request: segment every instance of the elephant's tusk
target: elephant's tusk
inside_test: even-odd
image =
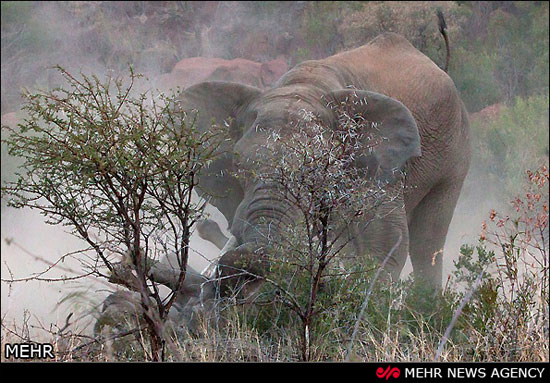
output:
[[[214,278],[217,266],[219,261],[224,254],[236,247],[237,241],[236,237],[232,235],[228,240],[225,245],[221,250],[220,255],[207,266],[200,274],[209,280]]]

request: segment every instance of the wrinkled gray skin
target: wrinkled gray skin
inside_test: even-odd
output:
[[[373,155],[365,154],[366,160],[356,165],[369,167],[369,174],[384,182],[401,182],[400,171],[405,171],[406,177],[399,198],[389,203],[383,203],[377,213],[380,218],[369,224],[364,232],[358,231],[362,222],[355,223],[355,252],[360,256],[367,254],[373,255],[382,262],[395,245],[399,243],[384,267],[394,279],[398,278],[409,253],[415,276],[430,281],[436,288],[442,285],[442,251],[451,219],[470,161],[469,127],[466,110],[450,77],[404,38],[396,34],[386,32],[364,46],[321,60],[305,61],[288,72],[270,89],[264,91],[237,83],[207,82],[197,84],[184,91],[179,101],[183,109],[200,111],[196,128],[204,130],[212,129],[212,118],[219,124],[230,121],[231,141],[227,141],[220,150],[223,154],[199,177],[199,189],[210,196],[210,202],[220,210],[230,224],[233,242],[224,247],[218,266],[219,284],[202,284],[202,298],[212,298],[216,287],[224,294],[237,283],[250,278],[232,277],[241,267],[261,277],[265,263],[261,262],[268,231],[272,239],[277,237],[277,224],[288,217],[288,201],[274,199],[270,190],[275,186],[259,182],[247,172],[248,176],[237,179],[232,175],[237,170],[253,170],[260,175],[263,169],[251,169],[258,149],[273,131],[278,131],[283,140],[291,134],[303,108],[312,111],[328,126],[335,126],[335,111],[327,105],[339,104],[347,99],[368,101],[354,105],[355,111],[371,121],[381,122],[379,135],[386,138]],[[211,271],[200,273],[190,270],[188,284],[195,280],[202,281],[212,277]],[[196,302],[199,289],[192,288],[182,304]]]
[[[442,251],[448,229],[470,161],[470,143],[467,113],[453,82],[445,72],[402,37],[391,32],[379,36],[366,45],[325,59],[303,62],[288,72],[270,89],[263,92],[255,88],[233,83],[219,82],[200,83],[186,90],[180,100],[183,108],[200,110],[199,129],[211,129],[211,121],[232,121],[230,128],[233,141],[223,148],[225,154],[200,176],[199,186],[204,192],[214,195],[211,201],[231,223],[230,230],[236,240],[236,246],[223,254],[219,262],[222,277],[234,274],[235,266],[244,263],[252,273],[262,274],[261,253],[269,229],[272,237],[277,226],[269,222],[278,222],[287,215],[288,202],[271,198],[269,191],[273,185],[262,184],[249,175],[245,180],[231,176],[237,168],[249,170],[257,149],[271,132],[278,131],[283,139],[294,130],[292,122],[299,119],[301,108],[311,110],[329,125],[334,124],[335,113],[327,104],[338,103],[355,94],[361,99],[366,98],[367,105],[357,104],[355,112],[363,114],[371,121],[381,121],[381,135],[387,138],[367,162],[376,169],[376,177],[383,181],[392,181],[397,170],[406,171],[405,189],[397,200],[382,205],[378,215],[384,217],[369,224],[365,233],[357,233],[357,254],[374,254],[381,262],[402,235],[402,240],[386,264],[386,269],[396,280],[410,254],[415,276],[426,279],[436,286],[440,286],[442,277]],[[231,277],[220,281],[223,286],[236,282]]]

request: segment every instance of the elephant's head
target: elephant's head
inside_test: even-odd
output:
[[[288,201],[273,197],[272,189],[277,186],[255,176],[263,171],[258,158],[267,139],[274,132],[279,132],[282,141],[291,134],[304,108],[309,110],[328,126],[339,123],[334,105],[346,104],[356,114],[378,124],[371,127],[381,139],[380,144],[370,153],[365,153],[357,166],[364,166],[369,168],[367,173],[383,182],[391,182],[409,158],[420,155],[420,139],[416,123],[409,110],[401,102],[381,94],[364,90],[342,89],[328,92],[325,87],[317,87],[298,83],[272,89],[264,92],[252,87],[227,82],[204,82],[188,88],[179,99],[183,108],[199,110],[198,129],[211,130],[213,119],[219,125],[225,123],[229,126],[231,138],[222,145],[219,158],[205,171],[200,175],[199,184],[201,191],[212,196],[211,201],[227,218],[233,236],[225,247],[219,260],[219,271],[224,282],[231,280],[230,276],[243,275],[234,266],[239,259],[244,260],[243,266],[252,274],[261,275],[264,263],[257,250],[265,246],[267,238],[277,236],[277,224],[289,218]],[[205,271],[207,277],[213,277],[213,269]],[[237,170],[244,176],[235,177]]]

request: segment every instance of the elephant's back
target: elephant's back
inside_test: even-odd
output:
[[[351,73],[353,84],[348,84],[356,87],[378,92],[397,99],[412,108],[425,106],[437,98],[447,98],[458,95],[453,80],[429,58],[419,51],[404,37],[395,33],[385,33],[378,36],[367,44],[352,50],[340,53],[320,61],[325,61],[340,68],[342,72]],[[459,109],[458,96],[454,102]]]
[[[464,178],[469,160],[469,138],[468,125],[463,112],[463,105],[455,85],[451,78],[430,59],[418,50],[403,37],[394,33],[385,33],[363,46],[328,58],[327,61],[351,73],[354,78],[353,86],[384,94],[400,101],[409,109],[416,120],[421,138],[421,157],[411,159],[408,165],[407,185],[416,191],[409,193],[407,204],[411,209],[433,188],[446,181],[455,182]]]

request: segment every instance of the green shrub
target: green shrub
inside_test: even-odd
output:
[[[549,348],[547,336],[549,327],[548,308],[549,293],[548,238],[548,168],[543,165],[535,171],[527,171],[528,181],[523,183],[524,191],[512,201],[513,213],[504,215],[492,210],[488,223],[484,223],[479,245],[476,247],[477,257],[473,258],[473,247],[465,246],[461,249],[461,257],[455,264],[457,268],[455,274],[457,282],[465,281],[468,289],[472,287],[472,280],[465,276],[483,273],[482,282],[464,309],[461,320],[466,334],[473,338],[484,339],[485,347],[477,347],[471,350],[474,360],[522,361],[530,361]]]
[[[494,78],[494,63],[495,59],[494,54],[476,51],[471,51],[463,47],[458,46],[453,50],[449,73],[460,92],[467,109],[471,112],[475,112],[480,110],[485,106],[493,104],[502,100],[501,92]]]
[[[338,39],[337,23],[341,10],[341,6],[336,2],[312,2],[308,6],[304,15],[302,27],[300,31],[307,46],[311,49],[314,54],[316,59],[326,55],[336,53],[335,44]]]
[[[510,196],[518,192],[523,182],[523,175],[524,169],[534,168],[548,161],[548,147],[549,133],[547,128],[549,122],[548,118],[549,99],[548,94],[526,98],[517,97],[511,106],[503,106],[497,119],[487,122],[477,120],[472,123],[472,129],[475,143],[473,163],[484,168],[485,172],[489,173],[493,181],[502,186],[505,195]]]
[[[493,3],[472,10],[472,4],[462,4],[467,20],[461,27],[460,33],[452,38],[453,55],[450,73],[458,88],[469,111],[475,112],[497,102],[512,102],[517,96],[525,97],[535,94],[548,94],[548,3],[534,2],[516,2],[512,5]],[[480,20],[476,25],[478,29],[476,35],[470,37],[468,28],[472,28],[472,20]],[[487,7],[490,11],[479,11]]]

